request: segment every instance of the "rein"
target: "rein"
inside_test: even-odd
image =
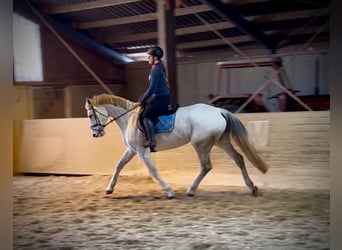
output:
[[[140,104],[140,103],[136,105],[132,108],[127,110],[123,113],[114,118],[110,119],[106,124],[102,125],[100,125],[104,128],[108,125],[113,122],[130,112],[135,109],[142,104]],[[109,118],[109,116],[104,114],[97,110],[92,106],[92,110],[93,109],[95,114],[97,113],[107,118]],[[100,120],[97,118],[96,116],[96,120]]]

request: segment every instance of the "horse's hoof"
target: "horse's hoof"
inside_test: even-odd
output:
[[[107,194],[108,195],[113,193],[113,190],[105,190],[105,194]]]
[[[169,190],[171,191],[168,191],[166,196],[168,200],[169,199],[173,199],[174,198],[174,194],[173,191]]]
[[[252,191],[252,195],[256,197],[258,196],[258,187],[256,186],[254,186]]]
[[[186,194],[188,195],[186,196],[193,197],[195,196],[195,194],[191,192],[190,194],[190,192]]]
[[[168,193],[166,196],[167,199],[173,199],[174,198],[174,194],[172,193]]]

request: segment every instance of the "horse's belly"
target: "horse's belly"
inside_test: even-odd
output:
[[[157,134],[156,138],[157,140],[157,151],[159,151],[171,149],[176,148],[182,146],[186,144],[190,141],[190,137],[187,135],[180,135],[178,134],[176,135],[172,133],[166,134]]]

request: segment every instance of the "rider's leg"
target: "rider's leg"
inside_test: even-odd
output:
[[[156,146],[156,142],[154,129],[154,125],[152,121],[149,118],[145,117],[144,119],[143,117],[143,122],[146,132],[147,137],[147,141],[142,145],[145,147],[150,147],[152,151],[153,151]]]

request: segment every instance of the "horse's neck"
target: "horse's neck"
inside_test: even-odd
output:
[[[106,108],[109,116],[110,116],[115,120],[119,127],[122,131],[126,130],[129,117],[129,113],[130,112],[126,113],[127,111],[125,108],[119,107],[112,105],[106,105]],[[117,118],[119,119],[116,119]]]

